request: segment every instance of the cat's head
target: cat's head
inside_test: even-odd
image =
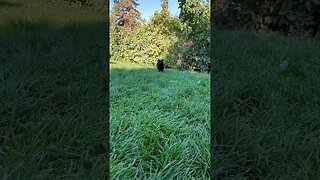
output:
[[[163,63],[163,60],[159,59],[158,58],[158,62]]]

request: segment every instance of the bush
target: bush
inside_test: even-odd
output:
[[[174,67],[183,70],[187,70],[208,71],[210,66],[210,8],[209,3],[202,3],[202,7],[191,6],[184,6],[189,8],[185,12],[184,20],[187,21],[183,23],[180,19],[170,16],[168,10],[163,10],[160,12],[155,12],[149,23],[133,30],[127,30],[115,24],[111,24],[110,35],[110,49],[111,61],[127,61],[142,64],[155,65],[158,59],[164,59],[164,63],[167,68]],[[195,17],[193,8],[198,11],[199,11]]]
[[[127,61],[136,63],[141,64],[155,65],[158,59],[165,59],[165,57],[168,52],[170,46],[176,41],[177,37],[173,36],[167,36],[161,33],[159,29],[148,26],[144,26],[140,28],[130,32],[130,33],[123,28],[120,33],[116,33],[110,34],[113,36],[110,44],[111,50],[110,49],[111,55],[111,61]],[[167,67],[171,67],[171,64],[166,59],[165,63]],[[118,41],[113,39],[117,39],[120,41],[117,44],[116,41]]]
[[[171,61],[175,68],[183,70],[209,71],[210,69],[210,64],[211,60],[210,55],[210,34],[208,31],[207,33],[203,33],[196,35],[191,39],[180,39],[174,43],[174,44],[171,48],[167,56],[167,59]]]
[[[178,57],[175,64],[177,68],[185,70],[186,69],[200,71],[209,71],[210,63],[210,7],[209,1],[195,0],[190,1],[179,1],[181,10],[180,18],[183,22],[182,30],[179,34],[179,40],[181,41],[176,43],[172,50],[173,56]]]

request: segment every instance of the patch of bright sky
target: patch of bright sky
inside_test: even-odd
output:
[[[141,13],[142,17],[148,21],[149,21],[150,17],[153,16],[153,15],[156,10],[159,12],[161,11],[160,0],[138,0],[137,2],[140,4],[137,9]],[[178,5],[179,7],[178,0],[169,0],[169,8],[171,16],[178,15],[180,10],[179,11]],[[110,0],[110,12],[114,4],[114,0]]]

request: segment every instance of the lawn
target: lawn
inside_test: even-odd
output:
[[[157,72],[156,67],[134,65],[129,63],[111,62],[110,83],[110,101],[111,107],[110,122],[110,161],[111,179],[138,179],[142,178],[155,179],[188,179],[192,178],[201,179],[209,179],[210,145],[210,76],[207,74],[193,73],[167,69],[163,72]]]
[[[214,42],[213,51],[214,55],[213,84],[214,89],[213,94],[214,105],[213,109],[214,137],[214,152],[213,175],[219,179],[229,178],[240,179],[318,179],[320,175],[320,98],[320,42],[290,37],[282,37],[275,34],[257,34],[244,31],[221,31],[214,31]],[[289,63],[287,68],[282,68],[279,64],[285,60]]]
[[[106,149],[106,118],[107,102],[106,93],[107,89],[106,82],[106,16],[101,9],[68,6],[61,3],[49,3],[45,1],[37,0],[26,1],[22,0],[0,0],[0,126],[0,178],[5,179],[103,179],[106,175],[107,156]]]

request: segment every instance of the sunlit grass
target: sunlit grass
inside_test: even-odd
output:
[[[111,115],[110,124],[110,129],[111,135],[110,140],[111,146],[110,159],[111,175],[112,179],[138,179],[143,178],[156,179],[189,178],[193,177],[197,179],[209,179],[210,143],[210,135],[209,131],[210,119],[210,78],[208,74],[191,73],[165,69],[164,73],[158,72],[155,67],[146,67],[129,64],[117,63],[111,63],[110,90]]]

